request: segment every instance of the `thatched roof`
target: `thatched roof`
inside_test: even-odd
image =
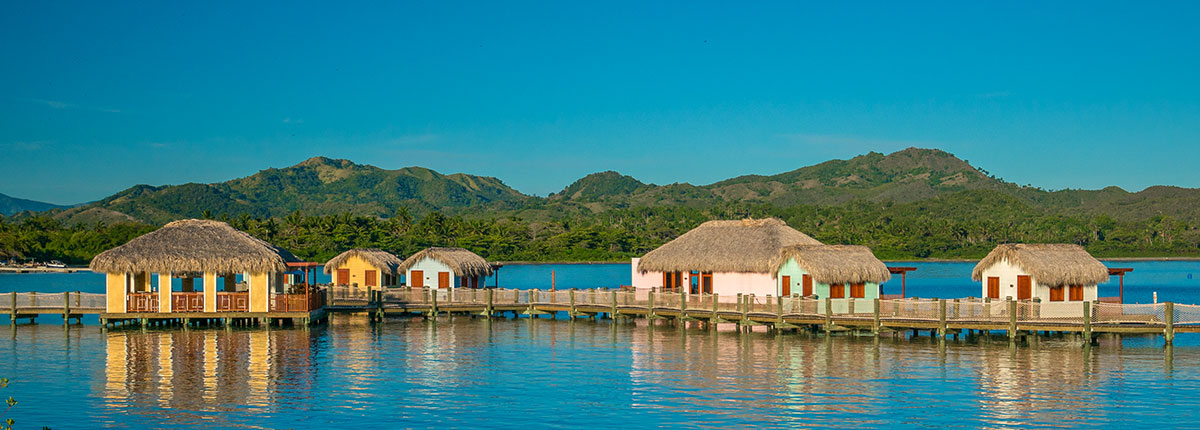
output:
[[[383,272],[388,274],[395,275],[399,272],[395,269],[403,262],[393,254],[379,249],[368,249],[356,248],[341,253],[324,264],[324,273],[329,274],[335,269],[345,263],[351,256],[356,256],[364,260],[370,264],[378,268]]]
[[[809,273],[814,281],[825,284],[873,283],[883,283],[890,279],[890,273],[886,265],[874,256],[869,247],[853,245],[801,245],[783,248],[772,265],[774,274],[790,259],[795,259],[798,264]]]
[[[175,272],[258,273],[287,271],[286,262],[300,261],[288,252],[219,221],[190,219],[172,222],[154,231],[136,238],[125,244],[98,254],[91,262],[90,267],[94,272],[115,273],[132,273],[143,272],[162,273]]]
[[[471,251],[461,248],[430,247],[417,253],[402,262],[397,268],[397,272],[405,272],[421,260],[428,258],[436,260],[450,267],[457,276],[487,276],[493,273],[491,265],[484,259]]]
[[[787,226],[783,221],[775,218],[768,219],[724,220],[708,221],[643,256],[637,268],[642,272],[654,271],[663,272],[686,271],[717,272],[772,273],[772,263],[782,248],[797,245],[820,245],[821,243],[807,235]]]
[[[1051,286],[1068,285],[1093,285],[1107,281],[1109,277],[1107,267],[1088,253],[1081,246],[1072,244],[1003,244],[998,246],[976,265],[972,273],[972,279],[981,282],[983,271],[1001,261],[1006,261],[1032,275],[1038,283]]]

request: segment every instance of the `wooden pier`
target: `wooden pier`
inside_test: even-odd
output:
[[[918,333],[923,331],[942,339],[961,334],[1002,332],[1013,340],[1041,333],[1074,333],[1090,339],[1102,333],[1162,335],[1167,343],[1171,343],[1176,333],[1200,333],[1200,305],[1152,304],[1128,304],[1073,301],[1053,302],[977,299],[825,299],[744,295],[691,294],[650,290],[618,290],[600,289],[551,291],[495,289],[440,289],[404,287],[351,297],[339,296],[335,289],[328,299],[327,311],[365,313],[376,320],[392,315],[418,315],[429,317],[444,314],[459,314],[493,317],[513,316],[585,318],[639,318],[702,322],[711,327],[721,324],[735,324],[743,327],[764,326],[770,329],[803,329],[821,332]]]

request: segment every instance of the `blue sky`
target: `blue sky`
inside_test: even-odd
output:
[[[1053,189],[1119,186],[1134,191],[1156,184],[1200,187],[1200,3],[1013,2],[882,3],[578,2],[516,3],[391,2],[342,4],[296,1],[273,3],[158,2],[130,3],[4,2],[0,16],[0,193],[57,203],[74,203],[101,198],[133,185],[221,181],[323,155],[389,168],[412,166],[498,177],[522,192],[544,195],[594,171],[616,170],[647,182],[704,184],[743,174],[774,174],[831,159],[916,146],[944,149],[1010,181]]]

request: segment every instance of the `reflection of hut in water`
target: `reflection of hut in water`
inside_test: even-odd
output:
[[[781,219],[768,219],[724,220],[708,221],[665,244],[632,261],[632,283],[635,288],[663,288],[670,291],[678,291],[684,287],[693,294],[712,293],[723,295],[749,294],[766,295],[778,295],[780,287],[773,264],[782,248],[798,245],[821,245],[818,241],[788,226]]]
[[[855,313],[874,312],[874,299],[879,298],[880,285],[891,277],[885,264],[874,256],[870,249],[864,246],[846,245],[799,245],[782,248],[773,266],[779,282],[779,294],[786,296],[797,294],[804,296],[814,296],[821,299],[830,298],[833,313],[845,313],[850,311],[850,299],[854,299],[853,307]],[[818,302],[818,312],[824,312],[825,300]]]
[[[290,253],[219,221],[193,219],[172,222],[159,229],[134,239],[125,244],[101,253],[91,261],[91,270],[106,274],[107,313],[102,318],[121,318],[136,314],[140,317],[186,316],[188,312],[204,313],[229,312],[256,313],[262,316],[271,311],[301,311],[300,317],[309,317],[309,310],[320,308],[309,301],[312,296],[289,291],[285,274],[291,265],[304,265]]]
[[[409,287],[436,287],[440,289],[453,288],[478,288],[484,284],[484,279],[494,273],[495,267],[477,254],[462,248],[432,247],[421,251],[404,260],[397,269],[399,273],[404,273]]]
[[[393,287],[399,284],[399,273],[397,269],[402,262],[399,258],[388,252],[378,249],[358,249],[345,251],[324,264],[324,273],[333,275],[333,284],[340,286],[350,286],[362,291],[371,291],[389,287]]]
[[[998,246],[976,265],[972,273],[973,280],[982,282],[982,295],[994,300],[1011,298],[1021,300],[1038,298],[1043,302],[1070,302],[1097,301],[1097,285],[1108,280],[1109,272],[1106,266],[1089,254],[1082,246],[1071,244],[1003,244]]]

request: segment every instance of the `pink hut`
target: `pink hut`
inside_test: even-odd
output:
[[[798,245],[821,245],[819,241],[790,227],[780,219],[722,220],[708,221],[641,257],[632,259],[632,285],[636,288],[662,288],[668,291],[685,290],[693,294],[707,294],[716,293],[722,295],[751,294],[762,295],[777,294],[777,284],[773,264],[780,254],[782,248]]]

